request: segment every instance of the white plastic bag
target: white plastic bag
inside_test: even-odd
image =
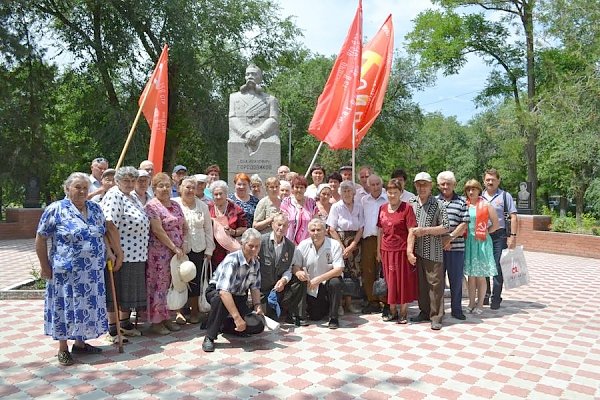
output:
[[[212,263],[205,258],[203,263],[202,274],[200,282],[200,293],[198,299],[198,305],[199,311],[205,313],[210,312],[211,307],[210,303],[206,300],[206,290],[208,286],[210,279],[212,276]]]
[[[502,272],[505,289],[512,289],[529,284],[530,279],[526,262],[523,251],[523,246],[517,246],[513,249],[503,249],[500,261]]]
[[[187,288],[181,292],[177,290],[171,285],[167,293],[167,306],[169,310],[178,310],[182,308],[187,303],[188,297],[188,290]]]

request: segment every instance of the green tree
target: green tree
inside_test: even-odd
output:
[[[527,177],[532,183],[534,194],[537,189],[537,140],[538,130],[529,114],[534,111],[536,103],[535,61],[533,20],[535,0],[434,0],[433,3],[441,6],[442,10],[428,10],[417,16],[415,27],[407,36],[409,42],[408,47],[411,52],[420,56],[422,67],[426,69],[441,69],[445,75],[455,74],[466,63],[468,54],[480,56],[486,63],[497,67],[490,75],[487,86],[478,98],[483,101],[497,96],[512,97],[515,105],[514,117],[518,123],[520,134],[526,138],[524,146],[527,163]],[[517,24],[521,28],[516,32],[523,35],[524,42],[512,40],[510,28]],[[526,100],[522,99],[522,79],[526,80]],[[473,13],[473,6],[483,9],[486,13]],[[456,10],[461,7],[466,11],[460,15]],[[532,207],[536,206],[535,195],[532,199]],[[501,20],[492,19],[496,15],[501,15]]]

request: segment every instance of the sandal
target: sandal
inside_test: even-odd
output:
[[[85,342],[83,347],[77,346],[74,343],[71,350],[72,353],[77,354],[97,354],[102,352],[103,350],[102,348],[93,346]]]
[[[63,351],[59,351],[57,355],[58,361],[60,365],[65,366],[69,366],[74,364],[74,360],[73,359],[70,352],[67,350]]]
[[[398,315],[396,314],[387,314],[383,316],[382,319],[385,322],[392,322],[398,319]]]
[[[400,324],[406,324],[408,323],[408,319],[407,315],[402,315],[398,318],[397,323]]]

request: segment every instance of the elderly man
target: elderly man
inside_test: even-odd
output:
[[[264,315],[260,300],[260,289],[261,283],[260,264],[257,258],[261,245],[261,235],[257,230],[250,228],[245,231],[241,238],[242,248],[227,255],[214,272],[206,292],[206,299],[211,305],[211,309],[208,315],[206,333],[202,346],[203,351],[212,353],[215,349],[214,342],[219,332],[228,332],[233,331],[243,335],[261,333],[264,329],[264,325],[260,318],[253,314],[247,305],[248,295],[248,290],[250,290],[254,310],[257,314]]]
[[[210,200],[206,195],[206,191],[208,179],[208,176],[204,174],[197,174],[193,176],[196,180],[197,184],[195,192],[195,196],[199,199],[203,201],[208,204]]]
[[[414,179],[417,195],[408,202],[413,206],[418,225],[416,228],[412,228],[409,234],[415,237],[415,255],[411,254],[408,255],[410,263],[417,266],[419,286],[419,296],[418,301],[420,313],[417,317],[410,318],[412,322],[420,322],[431,321],[431,329],[439,331],[442,327],[442,320],[444,312],[444,303],[443,299],[445,282],[444,277],[442,236],[448,233],[449,227],[448,215],[444,203],[432,196],[432,177],[426,172],[419,172]]]
[[[320,320],[329,315],[328,328],[333,329],[339,328],[338,310],[342,295],[343,282],[341,278],[343,273],[344,265],[341,246],[339,242],[326,236],[326,225],[320,218],[314,218],[309,222],[308,227],[310,237],[300,242],[297,248],[302,256],[302,268],[295,273],[298,279],[307,283],[307,310],[310,320]]]
[[[171,191],[171,198],[181,197],[180,196],[179,191],[179,187],[183,179],[187,174],[187,169],[185,166],[181,165],[176,165],[173,170],[172,175],[173,183],[174,181]]]
[[[367,180],[370,192],[362,198],[362,203],[364,214],[364,226],[361,244],[361,271],[362,281],[366,296],[369,304],[363,309],[363,313],[377,313],[381,311],[379,303],[380,299],[373,295],[373,284],[377,276],[377,235],[378,231],[377,224],[380,206],[387,203],[387,197],[383,190],[383,181],[378,175],[370,175]]]
[[[145,160],[140,163],[138,170],[139,171],[143,170],[147,172],[149,179],[150,184],[151,182],[154,175],[154,165],[152,161],[148,160]],[[147,189],[147,193],[151,196],[149,197],[154,197],[153,189],[152,189],[151,185],[149,185]],[[140,177],[142,176],[141,174]]]
[[[358,171],[359,178],[359,182],[356,186],[355,202],[360,204],[363,197],[367,196],[370,192],[370,187],[368,183],[368,179],[373,173],[373,168],[369,166],[361,166]]]
[[[288,172],[289,174],[290,172],[290,171],[289,167],[285,165],[282,165],[278,167],[277,172],[279,180],[282,181],[286,180]]]
[[[451,315],[458,320],[465,320],[466,318],[462,310],[462,291],[464,275],[464,247],[465,247],[463,235],[469,221],[468,209],[465,200],[454,192],[456,184],[456,179],[452,171],[445,171],[438,174],[437,178],[437,182],[440,193],[437,199],[442,201],[447,211],[449,223],[449,234],[443,237],[444,244],[443,261],[450,285],[451,303]]]
[[[290,322],[293,321],[297,326],[306,325],[300,318],[298,314],[298,306],[306,292],[306,282],[300,281],[295,275],[299,270],[302,263],[302,256],[293,242],[285,237],[288,227],[288,219],[283,213],[276,213],[271,224],[272,231],[263,235],[261,241],[261,247],[259,255],[261,279],[261,301],[268,316],[273,319],[277,319],[281,316],[289,317]],[[273,304],[273,299],[268,298],[273,290],[277,300],[277,304]],[[279,316],[276,310],[277,306],[281,310]]]
[[[497,275],[493,277],[493,289],[491,293],[491,298],[490,309],[495,310],[500,308],[503,279],[502,270],[500,264],[500,258],[503,249],[508,248],[513,249],[516,245],[517,227],[517,212],[513,198],[510,193],[499,189],[500,181],[500,175],[496,169],[490,169],[485,172],[484,177],[485,189],[482,195],[494,208],[498,216],[499,224],[499,229],[490,234],[493,245],[493,251],[497,269]],[[489,296],[490,287],[489,278],[487,278],[488,284],[488,291],[486,298]]]
[[[90,179],[91,183],[88,190],[88,194],[87,199],[90,200],[98,195],[103,196],[107,189],[102,185],[102,176],[104,171],[109,168],[109,163],[105,158],[99,157],[93,160],[91,164],[91,172]]]
[[[96,195],[91,198],[91,201],[98,202],[102,201],[103,198],[108,190],[114,186],[115,186],[115,182],[114,178],[115,176],[116,170],[111,168],[107,168],[109,169],[104,170],[102,174],[101,183],[102,193]]]

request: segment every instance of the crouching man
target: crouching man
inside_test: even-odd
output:
[[[302,264],[302,257],[294,243],[285,237],[288,227],[288,217],[281,213],[276,213],[271,224],[272,231],[263,235],[261,241],[261,247],[259,255],[261,282],[261,302],[267,316],[275,320],[282,319],[287,322],[295,323],[298,327],[307,324],[299,318],[298,306],[306,292],[306,282],[300,281],[295,275]]]
[[[326,232],[325,222],[318,218],[314,218],[308,223],[309,238],[299,242],[298,249],[302,256],[302,268],[296,272],[296,276],[299,280],[307,282],[307,310],[310,320],[320,320],[329,315],[328,328],[333,329],[339,328],[338,309],[341,299],[343,282],[341,278],[343,273],[344,265],[341,246],[338,241],[325,236]]]
[[[254,311],[258,314],[264,315],[260,301],[260,265],[257,259],[261,244],[261,235],[257,230],[250,228],[244,232],[241,239],[242,249],[228,254],[215,271],[206,292],[206,297],[211,306],[207,321],[207,331],[201,348],[206,352],[213,352],[215,348],[214,342],[219,332],[229,333],[233,332],[243,335],[260,333],[265,329],[261,318],[253,314],[247,303],[247,294],[250,289]]]

